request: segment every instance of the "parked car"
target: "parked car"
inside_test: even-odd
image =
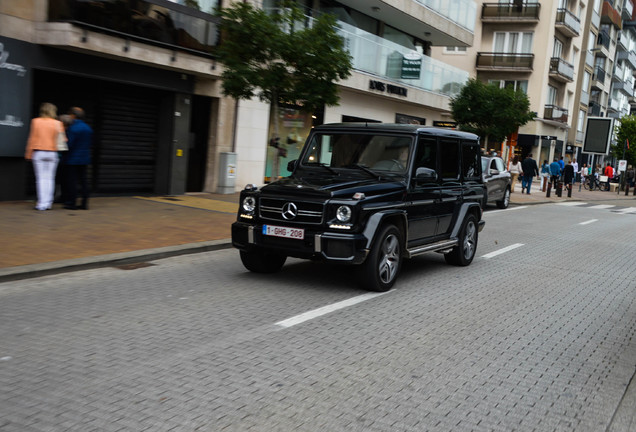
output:
[[[232,244],[239,249],[242,263],[248,270],[259,273],[272,273],[280,270],[289,256],[352,265],[358,270],[357,279],[363,288],[373,291],[388,291],[395,282],[399,273],[402,259],[428,252],[441,252],[450,265],[468,266],[475,256],[479,232],[483,229],[482,210],[485,190],[482,180],[479,140],[475,134],[421,126],[401,124],[346,123],[319,126],[313,129],[297,160],[289,162],[288,169],[293,174],[261,188],[249,184],[241,193],[237,220],[232,226]]]
[[[510,172],[506,170],[505,164],[502,158],[494,156],[482,156],[482,169],[483,181],[487,190],[487,203],[495,203],[500,210],[509,207],[511,187],[511,176]]]

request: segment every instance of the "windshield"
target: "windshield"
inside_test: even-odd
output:
[[[301,162],[304,166],[318,165],[333,168],[351,168],[355,169],[366,168],[376,171],[381,171],[405,174],[407,169],[409,157],[411,149],[412,137],[406,136],[380,135],[357,133],[314,134],[308,145],[308,149]]]

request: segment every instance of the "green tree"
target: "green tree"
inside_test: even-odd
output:
[[[625,116],[620,119],[620,123],[616,128],[616,133],[617,143],[610,148],[611,155],[615,158],[619,160],[623,159],[627,160],[628,165],[636,166],[636,116],[633,115],[629,116]],[[628,139],[631,148],[627,149],[625,145]]]
[[[313,20],[311,26],[305,26],[305,17],[294,1],[284,0],[278,12],[271,14],[248,3],[238,2],[217,12],[222,18],[221,28],[222,42],[218,50],[218,58],[224,66],[222,87],[224,95],[239,99],[248,99],[257,95],[261,101],[271,103],[276,108],[279,102],[298,103],[309,113],[325,106],[337,105],[339,99],[336,81],[348,77],[351,73],[352,64],[350,56],[344,48],[344,40],[336,33],[336,20],[334,16],[325,14]]]
[[[501,142],[510,134],[517,131],[519,127],[536,118],[536,113],[529,111],[530,103],[526,94],[520,90],[514,90],[511,86],[503,89],[494,84],[486,84],[476,79],[470,79],[457,96],[451,99],[450,105],[452,114],[460,129],[474,133],[480,136],[482,141],[486,143],[490,140],[497,142]]]

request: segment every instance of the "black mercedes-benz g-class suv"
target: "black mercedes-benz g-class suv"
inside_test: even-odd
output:
[[[289,163],[288,169],[292,174],[259,189],[249,184],[241,193],[237,221],[232,226],[232,244],[239,249],[243,265],[250,271],[268,273],[280,270],[288,256],[356,265],[362,286],[371,291],[387,291],[393,286],[399,273],[402,259],[433,251],[443,253],[448,263],[463,266],[470,265],[475,255],[479,233],[483,229],[482,208],[486,193],[482,181],[480,148],[477,136],[469,133],[416,125],[347,123],[322,125],[313,129],[298,159]]]

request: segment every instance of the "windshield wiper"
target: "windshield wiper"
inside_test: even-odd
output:
[[[370,169],[367,166],[359,164],[353,164],[348,167],[354,167],[359,169],[362,170],[367,173],[371,176],[378,179],[379,180],[381,180],[381,176]]]

